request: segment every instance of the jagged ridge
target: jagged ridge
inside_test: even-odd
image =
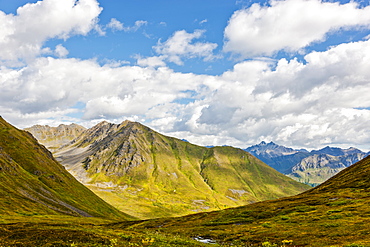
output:
[[[262,142],[260,144],[252,146],[246,149],[258,158],[277,170],[300,182],[312,185],[317,185],[325,181],[345,168],[355,163],[369,155],[369,153],[362,152],[361,150],[354,148],[343,149],[328,146],[322,149],[309,152],[303,149],[297,150],[278,145],[272,142],[268,143]]]

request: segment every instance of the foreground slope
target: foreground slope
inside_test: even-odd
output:
[[[345,246],[370,246],[370,196],[370,156],[344,170],[321,185],[306,192],[296,196],[270,201],[261,202],[237,208],[208,213],[199,214],[178,218],[153,220],[131,226],[130,229],[138,231],[159,226],[162,233],[173,234],[212,241],[225,244],[232,244],[236,246],[284,246],[289,243],[298,246]],[[115,227],[126,227],[123,223]]]
[[[281,174],[243,150],[230,147],[220,147],[208,148],[197,146],[181,140],[162,135],[136,122],[126,121],[120,124],[115,124],[103,122],[87,130],[77,138],[55,153],[58,160],[78,179],[105,200],[123,211],[140,218],[151,218],[167,216],[177,216],[197,212],[214,210],[243,205],[259,201],[297,194],[310,188]]]
[[[256,203],[236,208],[212,212],[195,214],[183,217],[154,219],[145,221],[129,221],[104,224],[89,224],[89,218],[83,218],[88,222],[48,221],[34,223],[28,218],[24,222],[0,219],[0,245],[7,246],[127,246],[209,246],[211,245],[200,242],[215,243],[210,246],[234,246],[240,247],[253,246],[270,246],[351,247],[370,247],[370,197],[370,156],[344,170],[323,184],[311,190],[296,196],[275,200]]]
[[[37,140],[32,135],[25,131],[19,130],[9,124],[0,117],[0,215],[4,216],[7,215],[15,216],[24,215],[63,215],[93,217],[105,217],[109,218],[124,217],[122,213],[106,203],[85,187],[66,171],[64,167],[54,160],[51,153],[44,147],[38,144]]]

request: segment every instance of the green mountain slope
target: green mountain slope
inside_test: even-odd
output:
[[[258,201],[277,198],[296,194],[308,189],[309,187],[299,183],[279,173],[243,150],[230,147],[205,148],[157,133],[149,128],[138,123],[126,121],[120,124],[114,124],[103,122],[87,130],[67,145],[55,153],[58,160],[77,178],[97,194],[111,204],[123,211],[140,218],[151,218],[169,216],[177,216],[191,213],[221,209],[243,205]]]
[[[51,153],[44,147],[38,144],[37,140],[32,135],[25,131],[19,130],[9,124],[0,117],[0,215],[11,215],[15,216],[24,215],[64,215],[94,217],[106,217],[108,218],[125,217],[125,215],[106,203],[85,187],[66,171],[64,167],[55,161]]]
[[[92,218],[82,218],[86,222],[78,222],[67,220],[52,221],[47,219],[41,222],[29,221],[36,217],[30,217],[24,222],[0,219],[0,245],[7,246],[98,246],[190,246],[194,247],[209,246],[229,246],[244,247],[248,246],[265,247],[299,246],[322,247],[370,247],[370,232],[369,228],[370,218],[370,156],[344,170],[323,184],[304,193],[295,196],[274,200],[255,203],[245,206],[218,211],[195,214],[183,217],[154,219],[145,221],[112,222],[108,224],[92,224],[88,221]]]
[[[196,238],[214,242],[225,245],[242,246],[287,246],[291,245],[320,247],[325,246],[349,247],[370,246],[370,232],[369,228],[370,220],[370,157],[367,157],[336,175],[321,185],[299,195],[270,201],[261,202],[241,207],[208,213],[203,213],[177,218],[152,220],[129,226],[132,231],[144,233],[148,229],[159,226],[162,234],[175,235],[185,238]],[[126,227],[122,224],[118,224],[114,227]]]

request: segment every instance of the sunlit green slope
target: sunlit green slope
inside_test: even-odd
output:
[[[67,215],[93,217],[105,217],[109,218],[124,217],[126,216],[106,203],[85,187],[66,171],[64,167],[54,160],[51,153],[44,147],[38,144],[37,140],[32,137],[29,133],[15,128],[0,117],[0,215]]]
[[[270,201],[261,202],[241,207],[214,212],[197,214],[178,218],[153,220],[129,226],[131,230],[145,232],[145,229],[152,229],[157,226],[161,226],[160,230],[161,234],[171,234],[183,237],[209,239],[221,245],[246,246],[286,246],[290,243],[296,246],[304,246],[321,247],[325,246],[346,247],[370,247],[370,196],[370,157],[368,157],[341,172],[321,185],[311,190],[296,196]],[[124,225],[117,224],[117,228]]]
[[[162,135],[138,123],[126,121],[121,124],[114,124],[103,122],[86,131],[69,145],[58,151],[56,155],[61,162],[72,174],[105,200],[123,211],[140,218],[153,218],[167,216],[178,216],[197,212],[221,209],[243,205],[259,201],[297,194],[310,188],[279,173],[243,150],[230,147],[220,147],[208,148],[197,146],[181,140]]]

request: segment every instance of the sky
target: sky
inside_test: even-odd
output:
[[[370,0],[335,1],[305,0],[187,0],[134,0],[47,0],[37,1],[15,0],[0,0],[0,116],[20,129],[37,124],[53,126],[75,123],[90,127],[104,120],[115,123],[126,120],[137,121],[163,134],[187,140],[195,144],[208,146],[227,145],[244,148],[264,141],[297,148],[317,149],[327,146],[347,148],[356,147],[366,151],[370,149]]]

